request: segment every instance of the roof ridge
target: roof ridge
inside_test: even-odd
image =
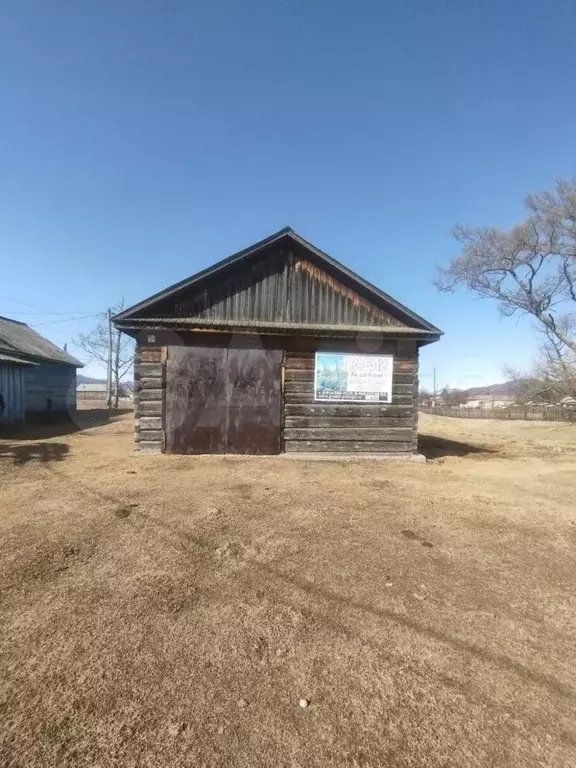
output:
[[[3,320],[12,323],[29,327],[26,322],[16,320],[12,318],[4,316],[0,316],[0,320]]]

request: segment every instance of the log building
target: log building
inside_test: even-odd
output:
[[[440,330],[293,232],[289,227],[116,315],[114,325],[136,338],[135,381],[136,443],[140,450],[189,454],[218,453],[261,454],[334,452],[340,454],[411,454],[417,451],[418,352],[421,346],[439,340]]]

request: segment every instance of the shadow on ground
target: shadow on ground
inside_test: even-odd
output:
[[[44,463],[64,460],[67,456],[70,447],[64,443],[40,443],[34,442],[12,443],[4,441],[0,443],[0,462],[8,461],[15,465],[23,465],[32,462],[37,462]]]
[[[461,442],[426,434],[419,434],[418,439],[418,448],[420,453],[430,460],[446,457],[462,457],[472,455],[488,457],[497,457],[499,452],[496,450],[468,443]]]
[[[59,414],[44,414],[30,419],[23,425],[0,425],[0,438],[15,438],[19,440],[35,440],[68,435],[82,430],[105,425],[117,418],[133,410],[126,408],[111,409],[102,408],[94,408],[94,409],[78,410],[71,413]]]

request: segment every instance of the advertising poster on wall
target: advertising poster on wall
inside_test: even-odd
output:
[[[315,400],[338,402],[381,402],[390,403],[392,399],[393,356],[344,354],[318,352],[315,356]]]

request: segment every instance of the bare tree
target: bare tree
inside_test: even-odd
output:
[[[121,386],[120,382],[128,372],[133,362],[134,352],[134,340],[123,334],[111,324],[110,317],[124,310],[124,299],[116,305],[109,308],[106,313],[103,313],[95,328],[87,334],[80,334],[74,343],[85,351],[89,356],[91,361],[103,362],[107,367],[107,407],[118,408]]]
[[[576,355],[564,345],[552,334],[545,332],[545,340],[541,348],[540,353],[530,373],[526,374],[510,368],[505,369],[506,375],[518,385],[519,392],[517,399],[519,403],[532,402],[544,404],[555,404],[567,396],[576,396]],[[570,329],[566,328],[566,332],[571,333]]]
[[[424,388],[419,390],[418,399],[419,405],[425,406],[429,406],[433,402],[434,398],[433,393],[426,389]]]
[[[527,219],[506,231],[494,227],[474,228],[458,226],[454,231],[455,238],[462,244],[462,251],[440,274],[436,284],[442,291],[450,291],[462,284],[480,296],[497,300],[503,316],[511,316],[518,312],[525,313],[535,318],[551,343],[558,345],[563,355],[567,352],[576,353],[576,179],[571,181],[557,180],[554,190],[528,196],[525,201],[529,214]]]
[[[556,381],[546,375],[542,375],[536,368],[533,373],[527,374],[516,370],[506,369],[506,373],[510,381],[514,382],[516,386],[515,402],[519,405],[533,404],[542,405],[548,405],[557,404],[567,393],[562,383]]]
[[[576,352],[559,340],[556,334],[552,333],[548,328],[544,330],[545,340],[541,348],[540,355],[535,367],[535,373],[538,377],[547,379],[555,382],[563,396],[576,395]],[[576,338],[576,314],[563,316],[560,321],[564,335]]]
[[[441,392],[440,395],[444,404],[450,407],[458,407],[466,403],[468,398],[467,394],[462,390],[454,388],[454,389],[444,387]]]

